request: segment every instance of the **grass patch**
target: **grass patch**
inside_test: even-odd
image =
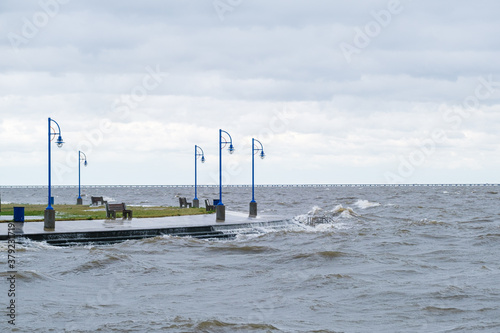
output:
[[[53,207],[56,211],[56,219],[63,220],[83,220],[106,219],[106,211],[105,206],[66,205],[53,205]],[[207,214],[206,209],[204,208],[184,208],[159,206],[149,207],[127,206],[127,209],[132,209],[134,218],[148,218],[173,216],[192,215]],[[13,215],[13,207],[24,207],[25,212],[25,216],[41,216],[41,219],[25,220],[25,222],[36,221],[43,221],[44,212],[47,204],[2,204],[0,215]],[[117,218],[121,217],[121,213],[117,213]],[[9,221],[1,221],[5,222]]]

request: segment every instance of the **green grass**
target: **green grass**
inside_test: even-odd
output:
[[[53,205],[54,210],[56,210],[56,219],[63,220],[83,220],[106,219],[106,213],[105,206],[66,205]],[[205,208],[189,208],[169,207],[159,206],[149,207],[127,206],[127,209],[132,209],[134,218],[147,218],[173,216],[192,215],[207,214]],[[13,215],[13,207],[25,207],[25,216],[40,216],[40,219],[35,219],[25,220],[25,222],[38,221],[43,221],[43,217],[46,206],[41,204],[37,205],[29,204],[2,204],[0,215]],[[117,214],[117,217],[121,217],[121,214]],[[9,221],[1,221],[5,222]]]

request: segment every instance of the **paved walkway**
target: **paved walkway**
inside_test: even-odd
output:
[[[249,218],[248,214],[236,212],[226,211],[226,222],[215,222],[216,218],[215,214],[177,216],[154,218],[135,218],[131,220],[124,220],[120,219],[112,220],[90,220],[66,221],[56,220],[55,227],[55,231],[44,231],[44,222],[28,222],[22,223],[16,222],[16,233],[29,234],[80,233],[81,232],[98,231],[141,230],[168,228],[197,227],[208,226],[228,226],[236,224],[251,223],[259,224],[263,222],[277,222],[289,220],[287,218],[276,216],[259,216],[255,218]],[[8,232],[8,223],[0,223],[0,236],[6,236]]]

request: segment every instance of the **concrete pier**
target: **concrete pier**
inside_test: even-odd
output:
[[[193,208],[199,208],[199,199],[193,199]]]
[[[55,229],[55,210],[53,209],[46,209],[44,212],[44,230],[47,231],[54,231]]]
[[[49,231],[45,229],[44,222],[33,222],[15,223],[16,227],[15,233],[17,238],[24,238],[36,241],[44,241],[53,245],[66,245],[78,243],[112,243],[130,240],[167,235],[178,236],[188,236],[201,239],[214,238],[230,238],[246,229],[248,233],[253,229],[258,230],[263,227],[275,229],[284,228],[294,223],[290,220],[282,217],[273,216],[254,218],[249,218],[245,213],[231,212],[225,212],[227,221],[222,224],[213,221],[213,214],[178,216],[155,218],[138,218],[131,220],[95,220],[73,221],[58,221],[57,231]],[[9,239],[8,232],[8,223],[0,223],[0,241]]]
[[[225,206],[223,205],[216,205],[216,222],[224,222],[225,220]]]
[[[256,217],[257,215],[257,202],[253,201],[249,203],[249,217]]]
[[[77,205],[82,205],[83,203],[83,199],[81,198],[77,198]]]

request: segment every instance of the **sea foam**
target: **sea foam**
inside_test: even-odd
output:
[[[367,200],[364,200],[360,199],[354,204],[361,209],[366,209],[368,208],[380,206],[380,203],[376,202],[371,202]]]

